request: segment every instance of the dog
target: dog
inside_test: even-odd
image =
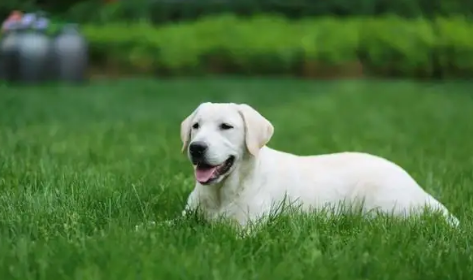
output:
[[[339,204],[360,205],[364,214],[374,211],[405,217],[420,213],[427,208],[440,211],[451,225],[457,226],[459,222],[443,205],[420,187],[416,182],[403,168],[388,160],[371,154],[358,152],[345,152],[308,156],[302,156],[276,150],[267,146],[274,132],[274,126],[250,105],[244,104],[207,102],[201,104],[181,123],[180,134],[183,145],[181,150],[186,153],[193,166],[196,183],[187,200],[183,215],[198,210],[206,220],[211,221],[221,218],[227,219],[243,227],[266,217],[280,204],[286,202],[297,204],[302,211],[319,210]]]

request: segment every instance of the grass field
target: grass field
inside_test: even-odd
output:
[[[161,81],[139,80],[100,82],[80,88],[1,88],[0,97],[0,279],[108,279],[214,279],[237,280],[260,279],[336,279],[340,280],[371,279],[427,280],[470,279],[473,274],[473,224],[471,220],[473,216],[473,83],[437,84],[433,83],[356,81],[316,82],[291,80],[223,79]],[[180,151],[179,124],[202,101],[248,102],[273,122],[276,129],[269,146],[299,154],[323,153],[352,150],[374,153],[395,161],[407,169],[421,185],[446,205],[462,222],[460,229],[451,229],[433,218],[421,223],[383,219],[368,221],[350,215],[329,220],[318,217],[285,217],[275,220],[254,236],[239,240],[226,225],[210,225],[190,219],[173,226],[160,226],[136,232],[135,225],[150,220],[166,220],[178,216],[193,185],[192,168]]]

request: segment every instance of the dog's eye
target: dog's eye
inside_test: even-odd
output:
[[[192,127],[194,129],[198,129],[199,127],[199,123],[194,123]]]
[[[220,128],[224,130],[228,130],[233,128],[234,127],[230,125],[225,123],[222,123],[220,126]]]

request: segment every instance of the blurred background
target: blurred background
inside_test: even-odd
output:
[[[222,74],[296,76],[310,78],[336,78],[370,76],[434,79],[447,78],[469,78],[473,72],[473,0],[401,0],[397,1],[375,0],[334,0],[328,1],[306,0],[291,1],[265,0],[113,0],[100,1],[5,0],[0,5],[0,16],[6,20],[15,11],[38,14],[48,19],[48,26],[42,29],[52,40],[62,32],[65,26],[72,23],[87,43],[83,46],[77,41],[68,45],[72,49],[53,50],[54,57],[37,63],[36,71],[55,65],[55,69],[50,69],[50,78],[63,79],[68,75],[77,80],[100,76],[119,77],[132,74],[164,76]],[[25,63],[32,67],[34,58],[29,57]],[[84,51],[73,60],[72,53]],[[8,31],[4,28],[2,37],[4,41]],[[40,45],[37,40],[26,45]],[[75,70],[67,69],[67,65],[74,65]],[[44,76],[34,80],[48,80]]]

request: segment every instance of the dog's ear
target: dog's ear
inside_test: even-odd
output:
[[[245,138],[246,146],[249,152],[254,156],[256,156],[261,148],[268,143],[272,136],[274,132],[274,128],[272,124],[258,112],[250,106],[245,104],[238,104],[238,110],[242,117],[244,121],[245,125]]]
[[[180,131],[181,140],[183,145],[181,149],[181,153],[185,151],[188,145],[190,140],[190,136],[192,121],[194,117],[199,109],[204,104],[200,104],[191,114],[182,121]]]

